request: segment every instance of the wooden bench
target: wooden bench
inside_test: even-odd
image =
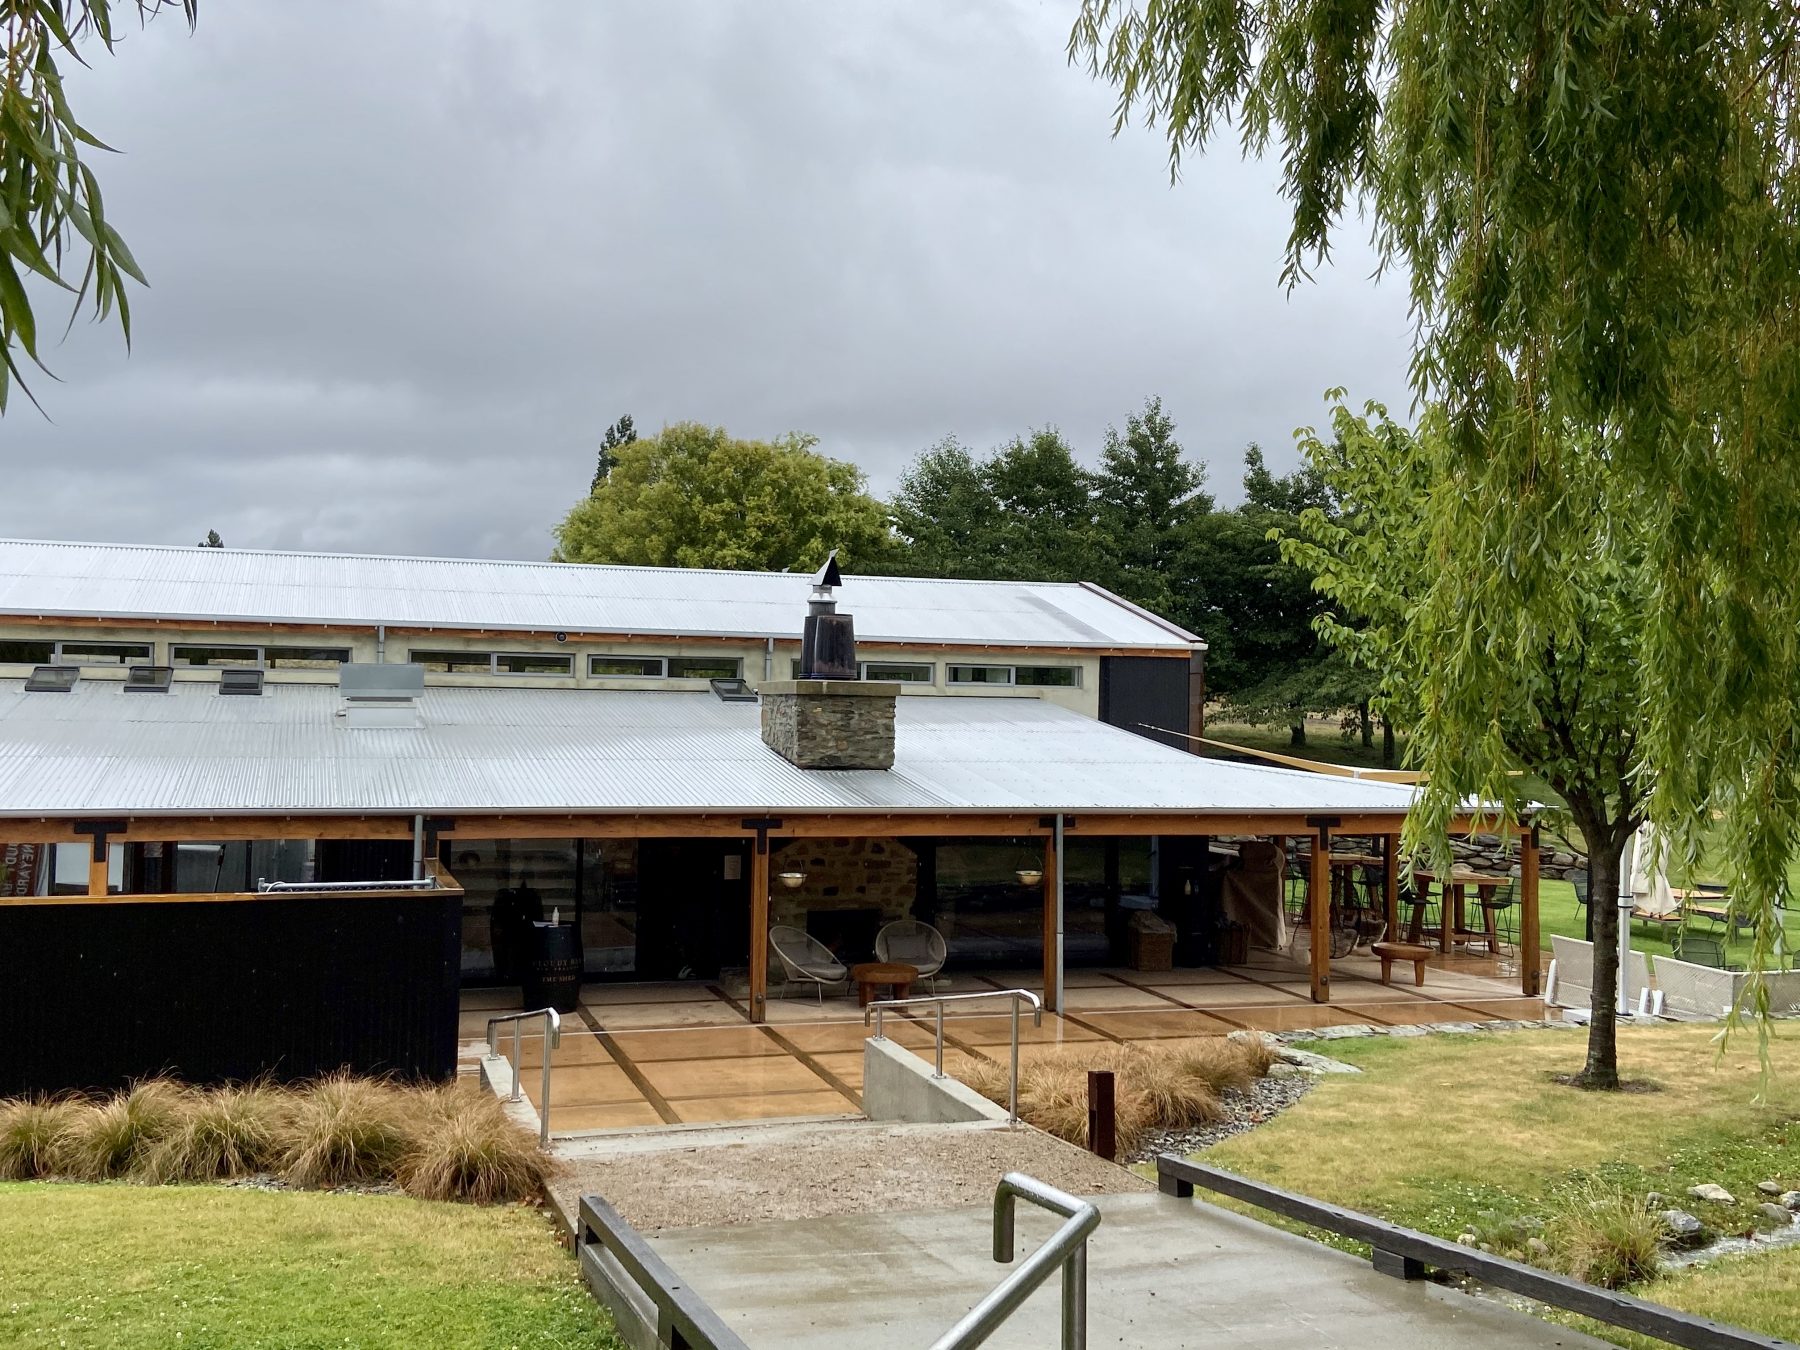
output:
[[[1412,961],[1415,968],[1415,986],[1424,986],[1426,963],[1434,953],[1434,949],[1424,945],[1405,942],[1384,942],[1373,943],[1371,950],[1381,963],[1381,983],[1390,984],[1392,967],[1395,961]]]

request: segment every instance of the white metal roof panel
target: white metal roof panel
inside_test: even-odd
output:
[[[810,582],[801,574],[274,552],[247,550],[0,540],[0,614],[128,619],[173,619],[692,636],[798,637]],[[866,641],[1065,647],[1180,648],[1199,642],[1195,636],[1096,587],[1081,584],[946,580],[850,576],[839,593],[841,608],[855,615],[858,635]]]
[[[723,702],[706,693],[428,687],[420,701],[422,728],[382,729],[347,726],[335,688],[273,682],[261,698],[222,698],[210,682],[179,682],[168,695],[123,694],[119,682],[85,679],[69,694],[24,693],[22,680],[0,680],[0,816],[171,814],[920,810],[931,811],[1355,812],[1405,810],[1413,792],[1404,786],[1199,758],[1031,698],[901,698],[897,707],[896,766],[890,771],[807,771],[795,767],[762,744],[757,705]]]

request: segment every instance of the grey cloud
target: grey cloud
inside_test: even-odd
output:
[[[1064,7],[1021,4],[825,4],[271,3],[204,4],[196,34],[163,19],[70,81],[83,118],[126,153],[102,165],[110,209],[154,283],[136,298],[135,351],[83,322],[49,358],[62,382],[37,381],[51,421],[18,404],[0,426],[17,534],[190,543],[213,526],[232,544],[536,557],[549,550],[549,528],[586,484],[599,431],[626,410],[644,427],[694,417],[758,436],[807,429],[886,489],[914,453],[947,433],[983,447],[1051,422],[1091,454],[1104,428],[1159,392],[1227,499],[1252,438],[1288,463],[1292,428],[1319,419],[1328,385],[1405,407],[1405,289],[1369,281],[1370,254],[1352,245],[1316,283],[1284,296],[1277,280],[1285,223],[1271,168],[1223,151],[1189,165],[1174,188],[1153,134],[1110,135],[1110,93],[1064,63]]]

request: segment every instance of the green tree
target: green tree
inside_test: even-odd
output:
[[[1091,580],[1111,572],[1110,554],[1098,518],[1096,477],[1077,461],[1071,448],[1055,428],[1046,428],[1015,439],[981,460],[951,438],[923,452],[902,476],[890,508],[905,551],[900,566],[915,575],[1046,581]]]
[[[1293,746],[1306,745],[1306,715],[1360,707],[1369,694],[1368,679],[1335,656],[1315,630],[1315,622],[1328,605],[1304,570],[1283,558],[1274,531],[1294,528],[1303,509],[1332,509],[1333,500],[1309,465],[1279,478],[1268,470],[1260,448],[1253,444],[1245,450],[1244,503],[1235,509],[1207,513],[1192,520],[1174,566],[1181,600],[1171,615],[1208,640],[1208,689],[1222,700],[1226,717],[1257,725],[1288,726]]]
[[[1730,840],[1728,881],[1758,916],[1757,965],[1767,963],[1788,860],[1800,843],[1800,578],[1793,565],[1793,522],[1800,517],[1800,168],[1800,8],[1741,0],[1571,5],[1552,0],[1394,0],[1205,0],[1197,5],[1084,0],[1069,52],[1118,90],[1117,125],[1137,115],[1165,131],[1174,168],[1222,127],[1236,126],[1247,151],[1278,159],[1292,216],[1283,276],[1292,285],[1324,257],[1349,208],[1370,222],[1382,265],[1408,278],[1415,321],[1414,396],[1443,410],[1444,488],[1422,503],[1431,555],[1445,559],[1424,601],[1445,619],[1430,719],[1475,744],[1491,721],[1493,660],[1520,652],[1522,635],[1482,622],[1483,613],[1553,614],[1558,647],[1578,642],[1586,566],[1573,547],[1589,538],[1597,472],[1610,509],[1642,522],[1646,596],[1638,662],[1647,682],[1638,754],[1656,784],[1649,811],[1689,849],[1717,810]]]
[[[618,462],[618,452],[622,447],[638,440],[631,414],[624,414],[604,433],[597,455],[596,469],[591,485],[590,491],[598,490]]]
[[[72,317],[89,301],[98,320],[114,316],[129,342],[131,316],[124,279],[145,279],[120,235],[107,218],[98,179],[81,157],[85,150],[109,148],[77,122],[65,96],[59,61],[65,58],[86,64],[78,48],[90,38],[110,53],[116,41],[119,17],[134,11],[142,23],[164,8],[182,8],[191,27],[196,17],[198,0],[13,0],[0,8],[0,181],[0,412],[4,412],[13,382],[31,396],[21,377],[20,355],[41,369],[37,318],[24,278],[32,274],[72,296]]]
[[[1203,492],[1204,466],[1188,461],[1159,398],[1150,398],[1141,412],[1128,416],[1123,434],[1110,426],[1107,431],[1096,481],[1099,532],[1109,553],[1111,567],[1092,580],[1106,579],[1120,595],[1157,613],[1171,615],[1179,605],[1174,583],[1176,562],[1192,522],[1212,511],[1212,499]]]
[[[846,570],[878,571],[889,559],[893,542],[883,506],[866,494],[861,470],[817,453],[815,437],[794,433],[772,442],[735,439],[721,429],[685,422],[617,447],[617,460],[603,484],[574,506],[556,530],[558,561],[639,565],[811,571],[836,547]]]
[[[205,537],[199,542],[198,546],[204,548],[224,548],[223,539],[215,529],[209,529]]]
[[[999,528],[999,507],[984,476],[984,465],[952,436],[923,451],[903,473],[889,506],[904,547],[901,567],[912,575],[969,578],[992,575]]]
[[[1339,401],[1332,410],[1333,442],[1302,432],[1302,450],[1342,507],[1336,517],[1311,507],[1281,542],[1283,556],[1305,568],[1353,625],[1329,610],[1318,621],[1326,639],[1376,678],[1378,703],[1396,709],[1413,729],[1409,759],[1428,774],[1426,808],[1441,820],[1470,797],[1500,805],[1515,818],[1526,806],[1520,772],[1547,783],[1569,810],[1587,845],[1592,901],[1588,908],[1596,950],[1588,1053],[1582,1080],[1591,1087],[1618,1087],[1614,1016],[1618,968],[1603,955],[1616,949],[1621,854],[1642,819],[1648,781],[1641,755],[1643,617],[1648,598],[1638,521],[1619,518],[1602,456],[1575,434],[1560,448],[1572,478],[1589,493],[1580,531],[1572,527],[1556,535],[1568,581],[1527,610],[1517,608],[1503,583],[1473,616],[1447,610],[1433,596],[1436,573],[1467,561],[1438,553],[1423,504],[1435,493],[1456,491],[1455,464],[1438,412],[1429,414],[1418,437],[1394,422],[1377,404],[1358,417]],[[1467,645],[1486,690],[1487,721],[1430,715],[1461,675],[1445,675],[1445,653]]]

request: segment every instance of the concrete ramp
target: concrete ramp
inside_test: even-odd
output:
[[[1369,1263],[1203,1203],[1141,1193],[1095,1197],[1104,1219],[1089,1246],[1089,1346],[1114,1348],[1247,1347],[1318,1350],[1542,1350],[1551,1346],[1603,1350],[1602,1343],[1505,1307],[1429,1284],[1405,1282],[1375,1273]],[[650,1239],[660,1254],[755,1350],[921,1350],[939,1336],[1010,1270],[991,1261],[989,1212],[963,1210],[846,1216],[661,1232]],[[1012,1350],[1041,1350],[1058,1345],[1060,1280],[1052,1277],[987,1345]],[[1022,1202],[1018,1209],[1018,1249],[1021,1259],[1055,1230],[1057,1218]]]

